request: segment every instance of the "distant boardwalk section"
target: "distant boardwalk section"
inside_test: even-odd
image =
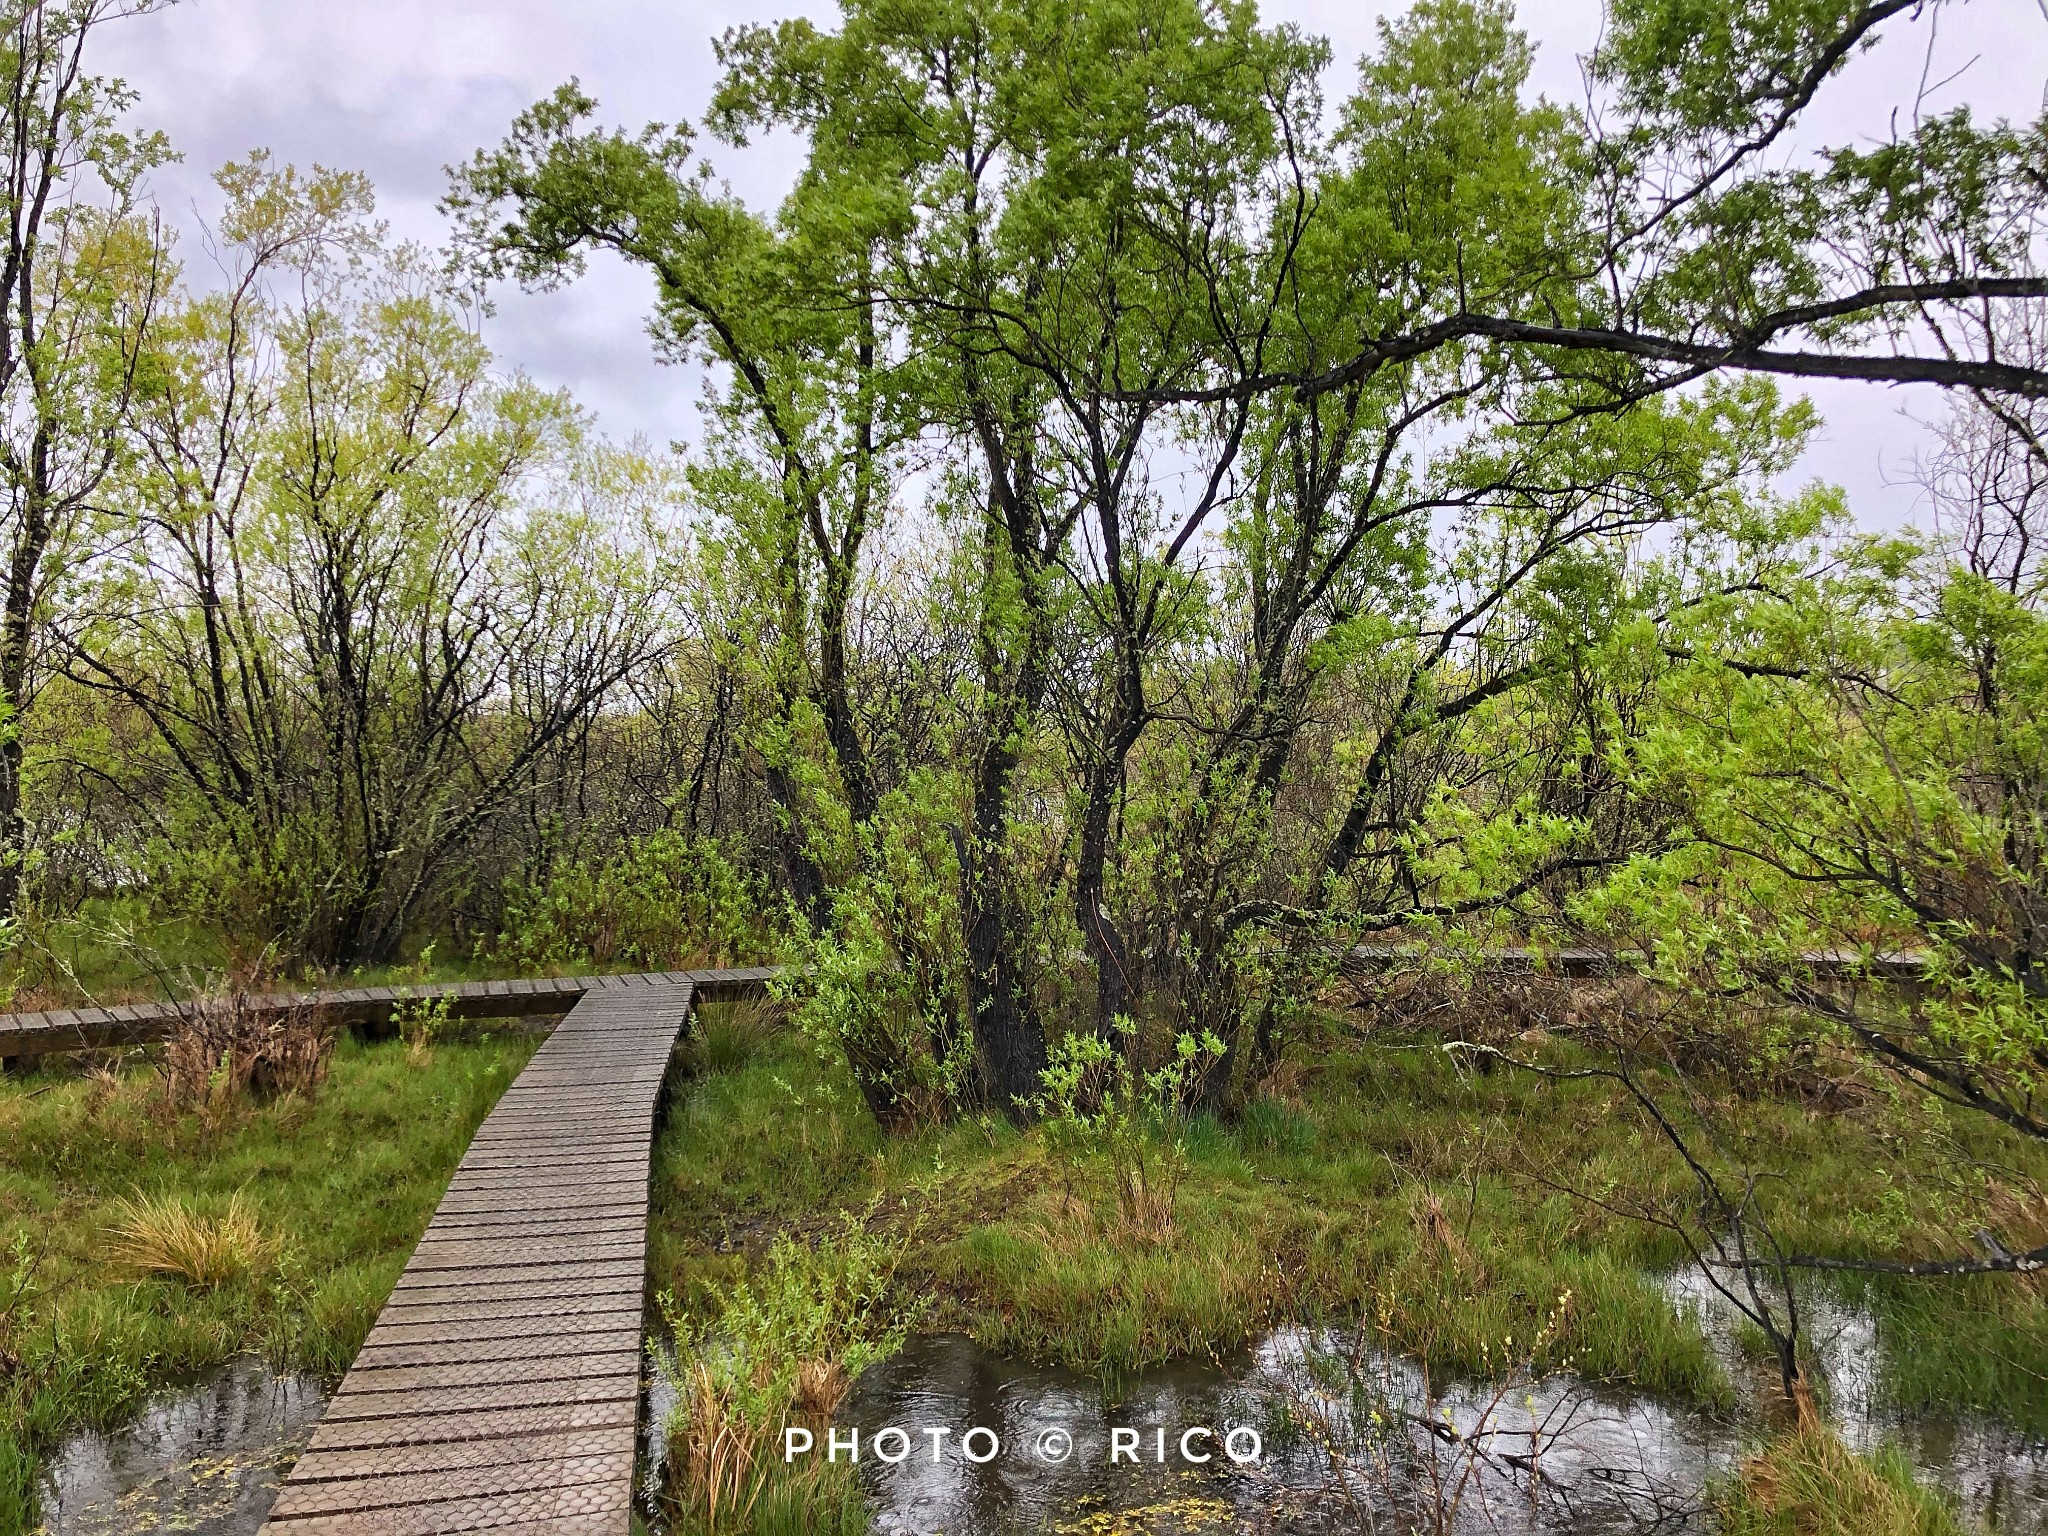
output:
[[[387,1024],[401,1005],[422,1000],[445,1002],[452,1018],[467,1020],[557,1016],[569,1011],[586,993],[689,982],[695,985],[699,1000],[715,1001],[756,991],[775,972],[771,969],[724,969],[692,971],[532,978],[461,983],[431,983],[252,996],[244,1004],[254,1012],[283,1015],[312,1008],[331,1024],[357,1026]],[[0,1060],[17,1061],[70,1051],[145,1045],[167,1039],[199,1005],[185,1002],[159,1002],[0,1015]]]
[[[383,1311],[272,1508],[267,1536],[410,1536],[489,1531],[515,1536],[628,1536],[639,1394],[650,1145],[659,1086],[694,999],[755,991],[773,972],[718,971],[616,979],[588,988],[485,1120]]]

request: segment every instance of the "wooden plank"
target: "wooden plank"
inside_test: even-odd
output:
[[[263,1530],[269,1536],[422,1536],[468,1530],[622,1536],[629,1530],[645,1292],[646,1200],[655,1101],[694,990],[665,980],[586,991],[486,1119],[309,1446],[286,1480]]]
[[[522,980],[341,989],[300,994],[268,994],[247,999],[246,1006],[257,1014],[279,1015],[311,1008],[338,1025],[388,1027],[397,1008],[415,1000],[444,1000],[455,1020],[557,1016],[592,992],[664,992],[676,981],[704,973],[642,973],[631,977],[553,977]],[[71,1051],[151,1044],[171,1035],[192,1005],[156,1002],[0,1015],[0,1057],[26,1058]],[[633,1026],[604,1022],[592,1029],[592,1059],[601,1059],[607,1044],[633,1035]],[[716,994],[722,1000],[731,994],[731,982],[720,981]]]
[[[630,1427],[614,1426],[605,1428],[565,1430],[412,1446],[357,1450],[308,1451],[302,1458],[298,1469],[307,1481],[330,1482],[388,1473],[413,1474],[545,1459],[565,1459],[633,1449],[633,1436]]]

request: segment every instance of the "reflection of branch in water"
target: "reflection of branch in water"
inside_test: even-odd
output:
[[[1277,1362],[1282,1407],[1328,1468],[1321,1486],[1304,1491],[1326,1511],[1347,1512],[1355,1529],[1446,1532],[1458,1528],[1579,1530],[1596,1509],[1638,1531],[1664,1531],[1692,1525],[1706,1515],[1701,1501],[1655,1476],[1646,1468],[1595,1464],[1605,1432],[1641,1441],[1628,1416],[1558,1376],[1519,1369],[1463,1406],[1470,1423],[1460,1428],[1458,1408],[1435,1391],[1426,1366],[1414,1365],[1415,1381],[1406,1380],[1396,1357],[1358,1347],[1321,1351],[1304,1338],[1294,1359]],[[1501,1421],[1517,1395],[1530,1419],[1511,1425]],[[1518,1521],[1500,1506],[1511,1492],[1527,1511]],[[1263,1471],[1263,1478],[1279,1492],[1276,1474]]]
[[[1580,1411],[1594,1405],[1590,1396],[1571,1391],[1552,1405],[1545,1417],[1527,1429],[1502,1427],[1485,1422],[1464,1433],[1448,1423],[1409,1412],[1409,1421],[1428,1430],[1437,1441],[1484,1461],[1512,1486],[1525,1488],[1533,1501],[1549,1501],[1565,1518],[1565,1529],[1574,1529],[1587,1514],[1576,1501],[1576,1485],[1543,1467],[1544,1456],[1587,1455],[1588,1448],[1567,1439]],[[1638,1530],[1657,1530],[1689,1522],[1705,1513],[1704,1505],[1642,1470],[1581,1463],[1574,1468],[1573,1478],[1597,1482]],[[1529,1438],[1533,1448],[1527,1453],[1493,1449],[1490,1441]],[[1627,1427],[1625,1415],[1605,1414],[1584,1420],[1587,1427],[1603,1421]],[[1544,1426],[1559,1409],[1565,1410],[1566,1425],[1551,1433]],[[1485,1487],[1478,1488],[1484,1506]]]

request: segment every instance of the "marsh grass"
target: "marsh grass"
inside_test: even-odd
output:
[[[825,1213],[877,1199],[882,1219],[921,1223],[902,1265],[903,1284],[934,1299],[933,1326],[959,1328],[989,1347],[1091,1372],[1124,1373],[1175,1356],[1222,1356],[1282,1321],[1367,1317],[1384,1348],[1424,1359],[1441,1378],[1480,1378],[1501,1338],[1545,1338],[1539,1371],[1569,1366],[1591,1383],[1639,1387],[1722,1408],[1744,1393],[1654,1277],[1686,1262],[1669,1236],[1561,1192],[1555,1174],[1619,1200],[1685,1197],[1687,1174],[1611,1085],[1461,1069],[1434,1037],[1326,1019],[1283,1085],[1232,1124],[1197,1114],[1178,1133],[1186,1165],[1164,1240],[1133,1241],[1107,1169],[1068,1171],[1047,1153],[1043,1135],[989,1116],[893,1137],[877,1130],[854,1091],[787,1035],[768,1038],[741,1066],[697,1079],[669,1116],[657,1148],[652,1237],[655,1282],[687,1298],[750,1273],[780,1234],[814,1232]],[[1872,1094],[1854,1114],[1771,1096],[1744,1082],[1725,1089],[1724,1108],[1758,1157],[1790,1172],[1772,1191],[1781,1238],[1804,1248],[1967,1250],[1977,1203],[1955,1181],[1958,1166],[2004,1165],[2018,1184],[2048,1182],[2045,1150],[1919,1115],[1919,1105]],[[2048,1425],[2048,1308],[2039,1285],[2000,1277],[1964,1285],[1872,1284],[1858,1294],[1878,1315],[1888,1351],[1881,1391],[1898,1401],[1993,1412],[2032,1431]],[[1569,1290],[1574,1305],[1544,1334],[1556,1296]]]
[[[1964,1528],[1951,1507],[1939,1494],[1917,1483],[1905,1454],[1890,1446],[1867,1458],[1854,1452],[1831,1430],[1811,1422],[1789,1431],[1744,1461],[1737,1477],[1722,1490],[1717,1501],[1723,1536],[1963,1536]]]
[[[730,1072],[747,1064],[786,1023],[788,1008],[783,1002],[765,997],[699,1005],[693,1012],[692,1031],[696,1064],[708,1072]]]
[[[0,1370],[0,1532],[29,1527],[37,1455],[69,1430],[128,1419],[151,1392],[191,1379],[246,1351],[260,1351],[278,1368],[338,1373],[352,1359],[474,1130],[536,1045],[527,1035],[480,1035],[441,1045],[425,1065],[410,1064],[403,1043],[335,1042],[321,1093],[239,1101],[231,1115],[215,1116],[171,1100],[159,1070],[139,1055],[87,1072],[57,1062],[29,1077],[0,1080],[0,1251],[32,1271],[4,1329],[12,1369]]]
[[[197,1288],[210,1289],[260,1272],[277,1260],[280,1244],[262,1230],[242,1191],[235,1192],[217,1215],[202,1213],[184,1196],[172,1193],[115,1200],[104,1252],[109,1261],[144,1273],[174,1276]]]

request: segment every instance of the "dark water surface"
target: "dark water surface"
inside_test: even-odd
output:
[[[1432,1385],[1412,1362],[1357,1348],[1345,1331],[1289,1328],[1220,1363],[1174,1362],[1118,1384],[1005,1359],[958,1335],[924,1335],[858,1381],[838,1415],[841,1440],[859,1434],[860,1465],[886,1536],[1141,1536],[1202,1531],[1604,1533],[1708,1530],[1702,1492],[1757,1440],[1756,1422],[1642,1394],[1597,1389],[1568,1375]],[[76,1435],[45,1463],[43,1529],[52,1536],[185,1532],[197,1536],[253,1536],[325,1404],[319,1384],[241,1360],[194,1389],[164,1398],[120,1433]],[[2048,1536],[2048,1445],[1984,1417],[1897,1416],[1881,1402],[1881,1341],[1869,1315],[1817,1296],[1805,1303],[1832,1419],[1856,1448],[1902,1443],[1927,1482],[1948,1492],[1967,1514],[2014,1536]],[[1747,1379],[1734,1325],[1702,1283],[1683,1275],[1665,1282],[1675,1306],[1692,1313],[1732,1376]],[[658,1469],[658,1423],[667,1404],[657,1386],[649,1407],[650,1473]]]
[[[1068,1533],[1077,1536],[1196,1531],[1611,1533],[1711,1529],[1703,1493],[1756,1442],[1756,1424],[1641,1394],[1598,1389],[1567,1375],[1431,1385],[1413,1362],[1358,1349],[1346,1333],[1284,1328],[1244,1355],[1210,1366],[1183,1363],[1146,1373],[1124,1387],[999,1359],[960,1336],[926,1336],[861,1379],[838,1417],[863,1431],[861,1465],[887,1533]],[[1849,1443],[1868,1450],[1890,1440],[1906,1446],[1922,1476],[1996,1531],[2048,1536],[2048,1446],[1986,1419],[1895,1419],[1875,1405],[1876,1341],[1867,1316],[1822,1307],[1812,1321],[1838,1424]],[[1236,1466],[1220,1455],[1197,1465],[1179,1455],[1180,1435],[1195,1427],[1258,1432],[1260,1456]],[[934,1459],[925,1427],[970,1425],[993,1429],[1002,1452],[979,1466],[948,1448]],[[1737,1369],[1733,1329],[1674,1281],[1674,1302],[1697,1311],[1711,1341]],[[889,1424],[907,1429],[914,1449],[894,1465],[876,1459],[873,1434]],[[1112,1434],[1136,1427],[1140,1459],[1111,1461]]]
[[[324,1393],[315,1377],[272,1375],[258,1360],[237,1360],[202,1384],[154,1403],[133,1424],[113,1434],[83,1433],[70,1438],[43,1463],[42,1530],[53,1536],[123,1536],[175,1532],[185,1536],[243,1536],[261,1526],[284,1476],[306,1444],[324,1407]]]

